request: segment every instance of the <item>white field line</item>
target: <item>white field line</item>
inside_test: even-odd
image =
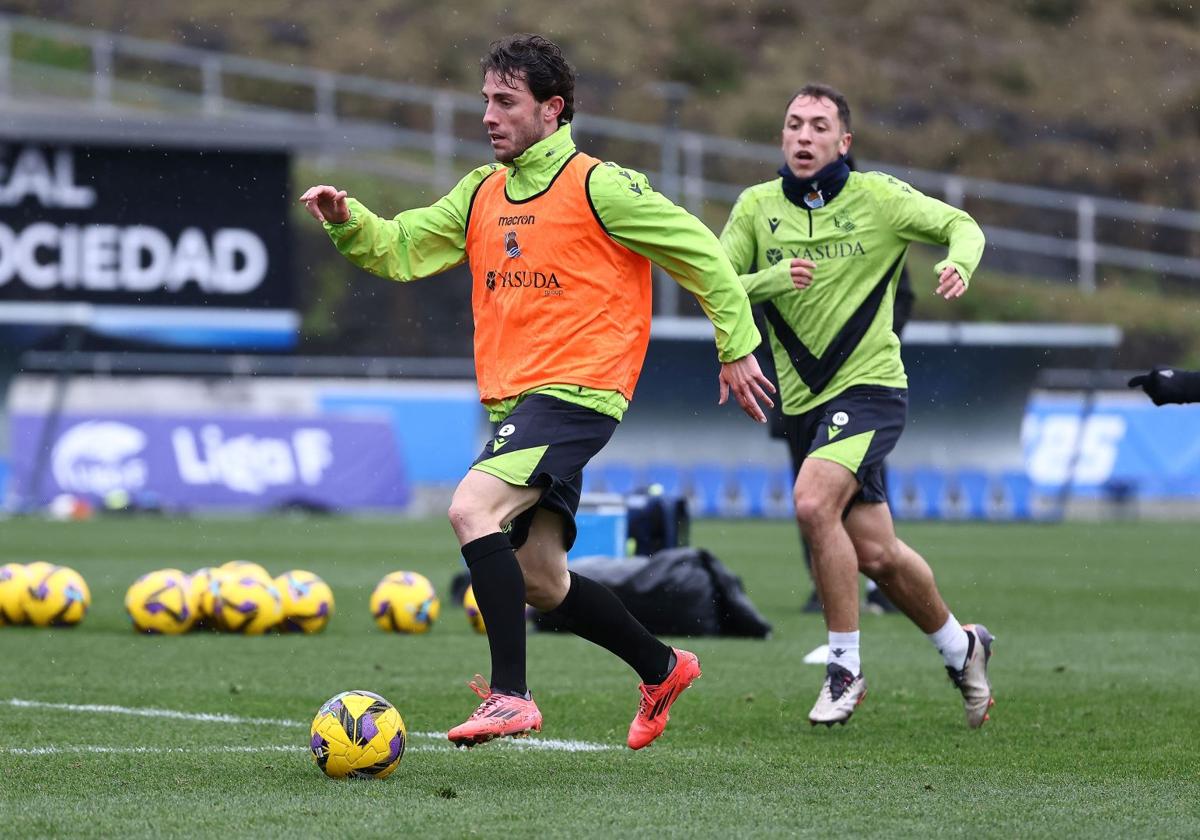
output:
[[[56,703],[12,698],[2,704],[20,708],[51,709],[73,712],[101,714],[112,714],[217,723],[264,725],[273,725],[287,727],[305,727],[309,725],[299,721],[270,718],[243,717],[219,713],[201,713],[152,708],[128,707],[113,705]]]
[[[607,751],[615,748],[610,745],[583,741],[532,737],[516,739],[508,738],[501,739],[497,742],[518,750],[547,750],[573,752],[594,752]],[[434,733],[441,738],[445,738],[445,733]]]
[[[27,748],[0,748],[0,754],[7,755],[30,756],[85,753],[90,754],[196,754],[229,753],[292,752],[297,752],[303,748],[294,745],[279,745],[257,746],[241,745],[219,746],[202,746],[193,748],[175,747],[129,747],[86,745],[55,745]]]
[[[58,703],[11,698],[0,701],[0,705],[32,709],[50,709],[72,712],[96,714],[112,714],[211,723],[259,725],[270,725],[293,728],[310,728],[310,722],[276,718],[245,717],[221,713],[188,712],[166,709],[99,704],[78,704]],[[500,743],[507,744],[519,750],[542,750],[576,752],[592,752],[612,750],[611,745],[575,740],[531,737],[523,739],[500,739]],[[409,738],[429,739],[447,744],[444,732],[408,732]],[[11,750],[0,748],[0,752],[15,753]],[[126,749],[133,751],[152,748],[131,748]],[[185,748],[179,748],[180,752],[192,751]],[[170,748],[162,748],[162,752],[170,752]],[[53,749],[49,747],[36,749]]]
[[[92,745],[54,745],[28,748],[0,748],[0,755],[33,756],[64,754],[182,754],[247,753],[295,753],[308,752],[307,748],[295,745],[215,745],[195,747],[127,747]],[[437,746],[408,746],[405,751],[437,751]],[[452,748],[447,744],[446,750]]]

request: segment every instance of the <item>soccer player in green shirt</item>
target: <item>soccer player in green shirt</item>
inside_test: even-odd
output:
[[[542,729],[542,716],[526,685],[525,603],[555,614],[570,630],[622,658],[641,677],[640,700],[626,743],[637,750],[661,735],[676,697],[701,673],[697,656],[656,640],[606,587],[568,571],[566,556],[574,541],[583,467],[607,442],[628,407],[644,358],[651,322],[651,261],[696,296],[715,329],[721,399],[733,395],[747,415],[765,423],[758,399],[770,406],[773,388],[751,353],[760,341],[747,297],[718,242],[704,224],[653,190],[641,173],[588,157],[574,147],[570,124],[574,109],[574,72],[556,45],[537,35],[518,35],[495,42],[482,62],[483,121],[497,162],[476,168],[435,204],[382,219],[332,185],[313,186],[300,197],[310,213],[323,224],[339,251],[357,265],[382,277],[408,282],[470,262],[476,371],[481,397],[497,430],[458,486],[448,510],[487,630],[492,667],[490,684],[481,677],[470,685],[483,701],[469,718],[447,734],[460,747]]]
[[[981,625],[960,625],[941,598],[927,561],[896,536],[881,478],[881,465],[903,431],[907,402],[907,382],[892,321],[895,288],[911,241],[948,246],[948,257],[937,264],[937,293],[949,301],[963,295],[985,247],[982,231],[967,213],[924,195],[891,176],[877,172],[851,172],[845,161],[851,142],[849,107],[843,95],[829,86],[813,84],[802,87],[787,105],[782,133],[783,166],[777,178],[743,191],[720,238],[750,297],[765,313],[776,366],[788,443],[800,467],[794,488],[795,515],[813,551],[813,574],[824,609],[829,639],[826,678],[809,716],[811,723],[845,723],[867,693],[859,656],[858,572],[866,574],[932,641],[963,698],[968,726],[981,727],[993,702],[986,670],[993,636]]]

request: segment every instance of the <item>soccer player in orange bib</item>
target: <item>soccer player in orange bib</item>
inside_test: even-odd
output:
[[[748,416],[762,423],[774,389],[751,354],[759,340],[746,294],[715,236],[697,219],[656,192],[641,173],[579,153],[571,137],[575,74],[556,45],[537,35],[516,35],[494,43],[482,61],[484,122],[497,162],[474,169],[437,203],[384,220],[332,185],[312,186],[300,199],[323,224],[340,252],[357,265],[382,277],[408,282],[468,262],[473,279],[474,357],[481,399],[497,428],[453,495],[449,513],[489,635],[491,685],[478,676],[470,685],[483,701],[469,718],[447,734],[460,747],[541,730],[542,716],[526,685],[525,604],[556,613],[573,632],[624,659],[640,676],[640,704],[629,730],[628,746],[640,750],[663,732],[674,700],[701,673],[697,656],[653,638],[608,588],[569,571],[565,557],[576,536],[575,520],[585,464],[606,444],[629,405],[644,360],[651,324],[651,262],[656,263],[696,297],[715,328],[722,405],[731,393]]]

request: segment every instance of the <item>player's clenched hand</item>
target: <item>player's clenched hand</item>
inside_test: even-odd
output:
[[[939,275],[936,293],[947,300],[951,300],[962,296],[967,288],[966,283],[959,274],[958,270],[951,264],[942,269]]]
[[[811,261],[802,259],[792,259],[790,265],[790,274],[793,285],[797,290],[803,290],[811,286],[813,279],[813,273],[816,263]]]
[[[323,222],[327,221],[335,224],[344,223],[350,219],[350,214],[346,202],[347,193],[332,186],[326,185],[318,185],[308,189],[299,199],[309,213],[317,220]]]
[[[760,423],[766,423],[766,417],[759,404],[760,400],[769,407],[773,408],[774,404],[767,393],[776,394],[776,388],[762,372],[756,359],[751,353],[732,362],[722,364],[719,377],[720,387],[719,405],[725,404],[731,390],[738,403],[746,414]]]
[[[1147,373],[1135,376],[1128,381],[1129,388],[1140,388],[1151,398],[1155,405],[1184,404],[1200,401],[1200,371],[1188,371],[1165,367],[1156,367]]]

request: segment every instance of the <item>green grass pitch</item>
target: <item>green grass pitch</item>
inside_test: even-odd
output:
[[[847,727],[813,729],[805,719],[823,674],[800,658],[825,639],[821,619],[798,612],[807,590],[790,522],[701,522],[692,536],[743,577],[752,599],[776,626],[770,641],[699,638],[685,643],[700,655],[704,676],[679,700],[664,738],[639,754],[623,746],[637,700],[636,678],[620,661],[572,636],[530,634],[530,684],[546,719],[541,739],[454,751],[436,734],[461,721],[478,702],[464,684],[475,671],[488,675],[486,640],[471,631],[461,610],[444,598],[459,561],[445,522],[281,518],[260,520],[113,520],[60,524],[18,519],[0,523],[4,562],[44,560],[75,566],[91,584],[94,608],[75,630],[0,629],[0,830],[9,837],[74,836],[440,837],[483,836],[842,836],[1200,836],[1200,656],[1200,528],[1192,524],[905,525],[900,532],[932,562],[946,599],[962,621],[984,621],[998,636],[991,671],[998,704],[983,731],[967,732],[958,698],[930,644],[901,616],[863,616],[863,657],[871,694]],[[333,585],[337,613],[324,635],[250,638],[197,634],[179,638],[140,637],[131,632],[121,604],[126,586],[140,573],[169,565],[191,570],[237,558],[256,560],[273,572],[310,568]],[[306,750],[308,723],[322,700],[349,687],[378,691],[398,706],[410,730],[409,753],[387,781],[333,782],[318,772]],[[376,629],[365,607],[372,585],[388,571],[407,568],[428,574],[443,594],[442,618],[426,636],[392,636]],[[130,707],[189,713],[182,717],[130,715]],[[234,716],[225,722],[197,719],[197,713]]]

